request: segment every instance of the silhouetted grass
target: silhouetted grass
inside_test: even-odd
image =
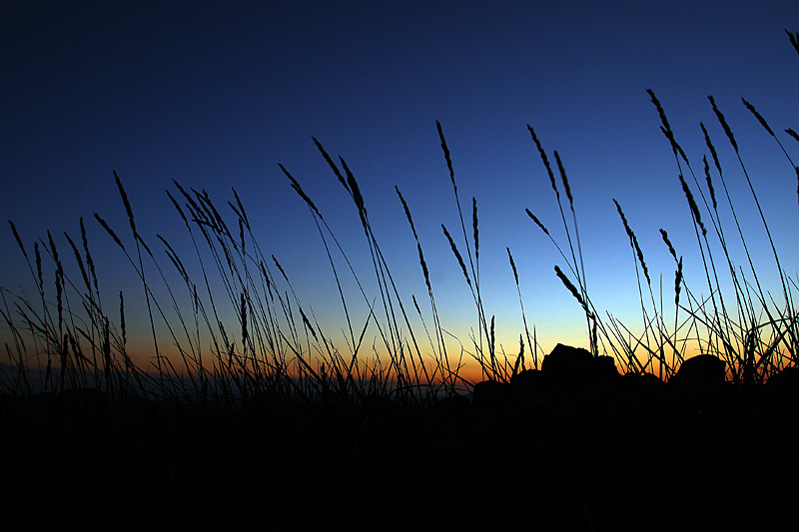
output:
[[[193,247],[192,257],[180,256],[162,235],[156,237],[180,282],[171,285],[158,255],[138,231],[133,209],[120,177],[113,174],[128,219],[129,235],[118,233],[96,212],[94,216],[140,280],[152,342],[153,363],[136,363],[128,351],[125,300],[133,289],[118,292],[119,307],[104,309],[84,220],[80,220],[80,245],[64,232],[77,272],[69,275],[52,234],[33,243],[32,255],[11,220],[9,226],[32,277],[33,295],[0,290],[2,317],[8,329],[3,370],[4,406],[20,434],[13,450],[72,453],[96,468],[106,459],[132,477],[137,465],[123,465],[144,446],[153,455],[147,472],[158,478],[151,485],[139,478],[129,486],[152,488],[154,497],[182,501],[206,501],[203,490],[213,490],[224,510],[208,510],[215,523],[192,514],[194,526],[227,529],[253,520],[259,497],[245,472],[227,473],[224,462],[293,480],[287,487],[257,485],[274,502],[301,513],[303,495],[319,506],[310,522],[322,522],[324,514],[351,503],[348,489],[357,495],[374,488],[404,504],[421,504],[440,495],[439,478],[465,481],[461,463],[440,464],[447,451],[462,459],[486,453],[484,446],[523,442],[534,452],[549,452],[583,428],[600,441],[601,423],[622,423],[595,406],[597,420],[585,421],[579,408],[544,395],[521,409],[529,426],[506,425],[456,403],[477,385],[463,376],[464,357],[471,356],[481,367],[480,379],[505,384],[541,369],[536,329],[528,329],[516,263],[507,248],[524,324],[518,354],[508,357],[497,346],[494,316],[486,313],[480,275],[480,237],[477,199],[472,197],[471,224],[464,215],[451,153],[441,123],[435,123],[453,193],[461,231],[441,227],[476,307],[477,333],[470,346],[453,353],[450,334],[443,328],[428,265],[408,202],[394,187],[414,239],[428,300],[424,310],[415,296],[400,294],[371,224],[368,204],[344,158],[333,159],[315,138],[313,142],[354,205],[368,250],[377,293],[370,294],[319,208],[286,167],[279,166],[314,221],[336,285],[346,330],[344,347],[334,342],[293,288],[290,277],[276,257],[262,251],[236,189],[225,216],[206,192],[175,185],[168,195]],[[554,152],[560,186],[538,135],[527,126],[555,196],[567,244],[561,246],[543,222],[528,209],[526,213],[558,250],[564,264],[554,266],[555,275],[577,302],[586,318],[587,344],[594,359],[610,354],[625,374],[653,373],[669,381],[693,349],[725,360],[730,381],[737,385],[761,385],[787,368],[796,368],[799,355],[799,315],[794,304],[796,279],[786,274],[751,177],[729,124],[712,96],[709,103],[742,171],[776,267],[780,293],[776,298],[762,285],[743,232],[716,146],[704,124],[700,125],[715,171],[703,156],[703,176],[697,176],[653,91],[648,91],[677,166],[677,182],[685,196],[694,231],[705,285],[698,289],[687,284],[684,261],[664,228],[659,231],[674,265],[673,298],[654,286],[646,258],[621,204],[613,200],[632,251],[642,322],[638,329],[596,309],[589,295],[572,188],[558,152]],[[579,484],[580,471],[546,471],[563,483],[541,499],[558,498]],[[799,171],[779,137],[750,102],[742,100],[759,125],[776,141],[799,179]],[[284,513],[274,517],[273,524],[291,529],[311,526]],[[80,476],[79,464],[65,457],[58,465],[60,474]],[[355,321],[351,297],[361,300],[369,311],[361,323]],[[204,453],[221,449],[225,457],[203,470]],[[734,240],[744,249],[745,264],[738,264],[730,249]],[[136,499],[172,516],[168,503]],[[231,479],[243,485],[221,494],[217,486]],[[343,278],[354,281],[357,294],[344,294]],[[530,466],[520,449],[509,452],[516,462]],[[681,441],[658,442],[658,450],[679,448]],[[618,407],[621,397],[591,395]],[[124,479],[115,478],[113,486],[129,495]],[[673,316],[664,312],[664,300],[674,301]],[[45,284],[46,268],[54,270],[53,285]],[[371,473],[369,463],[379,463],[388,470]],[[46,439],[61,443],[63,449],[47,449]],[[380,453],[396,453],[397,460],[381,460]],[[423,331],[419,331],[408,315],[415,312]],[[377,332],[373,348],[366,339],[372,330]],[[491,474],[482,470],[480,480],[491,483]],[[122,443],[117,456],[107,446]],[[535,422],[551,432],[534,432]],[[733,229],[721,223],[729,214]],[[560,196],[564,190],[570,217]],[[787,33],[797,51],[796,35]],[[799,142],[793,129],[784,131]]]

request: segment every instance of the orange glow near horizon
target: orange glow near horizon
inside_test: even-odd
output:
[[[198,375],[199,363],[189,352],[185,354],[187,365],[176,346],[165,346],[166,342],[159,340],[160,361],[154,356],[145,355],[153,352],[152,339],[140,338],[136,340],[129,339],[125,351],[137,369],[156,377],[160,372],[165,375],[183,378]],[[499,371],[493,375],[489,367],[484,370],[479,362],[464,348],[459,362],[452,354],[461,352],[460,346],[447,345],[450,356],[449,370],[457,374],[456,388],[468,391],[469,385],[491,378],[502,380],[510,376],[518,353],[498,354],[495,360]],[[313,374],[335,379],[335,371],[331,369],[330,361],[314,355],[306,360],[310,370],[292,354],[285,354],[284,376],[288,378],[306,377],[315,378]],[[389,357],[382,354],[379,361],[374,354],[360,358],[353,371],[353,378],[368,379],[374,376],[385,381],[388,387],[397,381],[395,368],[390,367]],[[408,360],[405,379],[420,384],[439,384],[443,382],[442,373],[448,366],[423,353],[427,372],[422,370],[417,357],[414,361],[415,367]],[[227,363],[217,354],[213,354],[208,346],[204,346],[202,351],[203,369],[207,376],[213,378],[226,375],[228,369],[223,367]],[[268,376],[274,367],[274,359],[258,356],[256,362],[248,361],[244,368],[234,362],[233,372],[254,371],[255,365]],[[28,357],[27,367],[32,370],[44,370],[47,359],[46,354]],[[683,358],[689,358],[707,351],[700,348],[699,342],[694,341],[686,346]],[[644,370],[662,378],[660,361],[653,357]],[[675,369],[679,365],[672,353],[666,353],[665,367]],[[533,356],[525,345],[525,369],[534,368]],[[124,361],[121,353],[111,350],[117,368],[124,368]],[[621,374],[626,372],[626,361],[616,359],[616,365]],[[539,367],[548,350],[540,347],[537,355]],[[637,354],[641,363],[646,363],[648,357],[642,348]],[[52,355],[52,370],[57,371],[60,365],[58,357]],[[732,368],[728,367],[727,378],[732,380]],[[347,364],[341,364],[342,374],[346,374]],[[101,353],[96,353],[98,365]],[[241,353],[237,352],[235,357],[241,357]]]

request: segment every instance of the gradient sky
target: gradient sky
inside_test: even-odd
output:
[[[451,150],[463,205],[478,199],[481,235],[481,268],[487,312],[495,315],[506,352],[516,352],[521,323],[516,292],[505,249],[510,246],[518,267],[529,324],[535,324],[545,352],[557,342],[587,344],[581,309],[553,274],[555,263],[565,267],[556,250],[523,212],[528,207],[562,240],[555,197],[526,125],[533,126],[547,151],[559,150],[571,183],[582,238],[589,293],[596,306],[638,326],[638,297],[632,251],[611,199],[620,202],[656,277],[662,273],[666,302],[672,298],[673,266],[657,230],[667,229],[691,276],[701,272],[689,212],[677,178],[677,167],[646,89],[653,88],[699,177],[705,148],[698,122],[705,122],[718,148],[765,279],[773,271],[750,196],[707,98],[712,93],[734,130],[764,207],[786,271],[796,275],[796,176],[786,158],[741,103],[741,96],[753,103],[776,131],[799,127],[799,59],[783,30],[799,31],[799,5],[796,1],[750,2],[556,2],[240,2],[233,6],[220,2],[4,2],[0,10],[2,81],[0,88],[0,213],[14,222],[27,246],[50,230],[67,256],[63,230],[78,238],[78,219],[85,218],[106,295],[112,299],[123,288],[133,313],[141,292],[123,258],[91,215],[96,211],[126,236],[126,216],[111,173],[116,169],[127,189],[142,236],[164,257],[154,235],[162,234],[188,255],[188,238],[165,193],[174,178],[187,187],[207,190],[218,206],[226,205],[234,186],[244,201],[263,251],[279,258],[303,301],[334,333],[341,325],[335,287],[312,219],[278,167],[280,162],[297,178],[327,218],[367,283],[372,283],[364,239],[352,203],[312,143],[314,135],[333,156],[342,155],[358,179],[375,231],[404,295],[427,299],[412,237],[393,187],[398,185],[411,208],[430,268],[444,326],[466,343],[476,320],[469,293],[439,225],[458,233],[457,213],[434,121],[440,120]],[[0,285],[11,290],[32,289],[30,275],[7,225],[0,233]],[[798,154],[796,143],[782,134],[791,154]],[[706,292],[697,276],[694,290]]]

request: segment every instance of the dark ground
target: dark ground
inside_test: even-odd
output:
[[[6,530],[88,529],[237,530],[624,530],[777,530],[796,522],[797,493],[797,386],[793,372],[777,384],[743,386],[728,383],[660,382],[652,377],[610,375],[594,368],[571,381],[564,380],[551,370],[522,374],[511,384],[488,383],[477,386],[471,399],[457,396],[420,410],[378,397],[355,403],[290,404],[265,397],[236,411],[215,412],[172,408],[141,401],[112,402],[100,394],[82,392],[32,398],[2,397],[3,473],[2,522]]]

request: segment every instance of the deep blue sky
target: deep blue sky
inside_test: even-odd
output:
[[[595,304],[635,323],[638,303],[633,260],[612,200],[620,201],[655,275],[662,272],[668,301],[674,271],[656,230],[666,227],[690,270],[699,266],[687,207],[678,182],[676,165],[645,90],[654,89],[695,169],[701,172],[705,150],[698,122],[706,123],[730,174],[732,190],[748,220],[756,220],[731,151],[707,101],[711,93],[729,119],[763,201],[787,271],[796,272],[796,178],[787,160],[741,104],[743,95],[779,130],[799,127],[799,59],[783,30],[799,31],[799,5],[795,2],[558,2],[285,2],[224,3],[194,2],[4,3],[0,11],[2,67],[0,90],[0,213],[15,222],[27,245],[50,229],[68,254],[62,230],[77,236],[78,218],[85,217],[109,298],[124,288],[134,301],[137,290],[121,257],[91,216],[97,211],[123,234],[126,217],[111,174],[116,169],[126,186],[143,236],[161,253],[154,236],[160,233],[177,244],[188,241],[164,191],[175,178],[187,187],[206,189],[221,207],[235,186],[245,203],[264,251],[280,258],[304,302],[335,332],[339,326],[334,286],[310,216],[276,164],[281,162],[304,186],[331,223],[367,281],[371,279],[356,211],[310,140],[313,135],[334,155],[343,155],[358,178],[376,231],[405,295],[426,296],[411,235],[392,187],[399,186],[411,207],[429,263],[445,326],[468,344],[468,329],[476,324],[467,289],[440,229],[441,222],[457,233],[456,211],[434,121],[440,119],[449,143],[464,205],[478,197],[482,238],[482,271],[488,314],[496,314],[507,352],[515,352],[521,317],[504,247],[512,248],[520,273],[529,323],[535,323],[546,351],[558,341],[586,344],[581,310],[554,276],[553,265],[564,263],[523,211],[528,207],[556,233],[559,217],[547,176],[525,126],[533,125],[547,150],[559,150],[569,176],[582,232],[589,289]],[[7,227],[0,232],[0,284],[7,288],[32,287],[22,258]],[[762,229],[751,222],[751,240],[762,241]],[[761,248],[764,275],[772,265]]]

